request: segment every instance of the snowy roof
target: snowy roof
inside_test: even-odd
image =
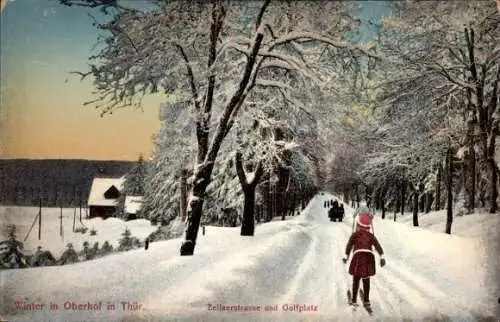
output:
[[[124,177],[119,178],[94,178],[92,184],[87,204],[89,206],[116,206],[116,199],[106,199],[104,195],[109,189],[113,186],[120,191],[123,189]]]
[[[128,214],[136,214],[141,207],[142,205],[143,197],[141,196],[126,196],[125,201],[124,212]]]

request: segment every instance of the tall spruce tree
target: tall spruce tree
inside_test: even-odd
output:
[[[25,255],[23,253],[23,243],[17,240],[16,233],[16,225],[8,225],[6,233],[7,233],[7,240],[1,241],[0,244],[0,249],[2,250],[0,253],[0,267],[9,268],[23,268],[28,266]]]
[[[137,163],[125,176],[124,188],[124,192],[126,195],[130,195],[143,196],[145,192],[145,179],[147,174],[147,170],[143,155],[141,154],[138,159]]]

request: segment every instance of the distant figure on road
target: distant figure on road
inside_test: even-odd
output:
[[[353,256],[349,268],[349,274],[353,276],[352,293],[352,297],[349,304],[357,307],[357,296],[360,280],[363,279],[363,304],[366,308],[371,310],[371,306],[369,298],[370,286],[370,277],[375,275],[376,271],[375,266],[375,257],[372,249],[374,246],[380,257],[380,263],[381,267],[385,267],[385,262],[383,250],[375,236],[370,231],[373,216],[370,213],[360,212],[356,224],[356,231],[350,237],[346,246],[345,257],[342,259],[345,265],[352,250]]]
[[[149,244],[149,238],[146,238],[145,241],[145,250],[148,250]]]
[[[343,219],[343,208],[340,207],[338,201],[336,200],[332,202],[332,206],[329,210],[328,215],[330,219],[330,221],[336,222],[338,219],[341,223]]]

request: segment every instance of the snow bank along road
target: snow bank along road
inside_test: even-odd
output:
[[[182,257],[178,255],[180,239],[151,244],[148,251],[136,250],[68,266],[1,271],[0,317],[9,321],[139,321],[333,321],[368,320],[391,321],[428,319],[462,321],[472,321],[475,316],[493,316],[497,303],[489,298],[488,285],[492,284],[484,272],[482,255],[477,241],[414,228],[387,220],[374,219],[375,233],[386,253],[387,266],[380,268],[377,254],[377,275],[372,279],[371,296],[374,316],[370,318],[361,307],[355,313],[346,304],[346,291],[351,285],[351,278],[341,260],[347,240],[352,230],[352,209],[346,206],[346,220],[342,223],[328,221],[324,200],[333,197],[325,194],[316,196],[298,217],[283,222],[279,221],[258,225],[255,237],[241,237],[237,228],[207,227],[206,236],[200,235],[194,256]],[[45,304],[44,308],[20,305],[20,302]],[[58,304],[58,309],[50,309],[52,303]]]

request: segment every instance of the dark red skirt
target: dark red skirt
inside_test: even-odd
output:
[[[374,276],[376,271],[375,268],[375,257],[373,253],[367,252],[359,252],[354,254],[350,264],[349,270],[349,274],[359,277],[364,278]]]

